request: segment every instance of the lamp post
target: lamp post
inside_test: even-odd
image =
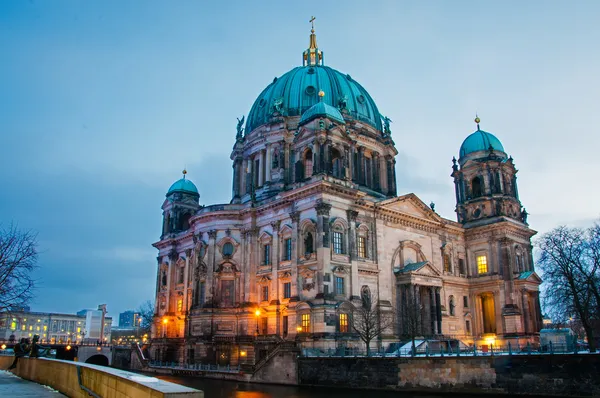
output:
[[[168,321],[167,318],[163,318],[163,338],[166,338],[167,332],[167,325]]]
[[[256,320],[256,334],[258,337],[259,333],[259,318],[261,314],[260,310],[258,308],[255,312]]]

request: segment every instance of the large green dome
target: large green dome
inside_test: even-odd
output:
[[[331,106],[342,110],[345,109],[351,117],[366,123],[381,131],[382,127],[381,116],[375,103],[367,91],[349,75],[344,74],[334,69],[320,64],[314,65],[307,65],[295,68],[270,83],[257,98],[249,113],[246,125],[246,131],[250,132],[257,127],[268,122],[278,105],[282,116],[300,116],[307,110],[319,102],[318,92],[322,90],[325,94],[324,102]]]

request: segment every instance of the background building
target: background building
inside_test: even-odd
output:
[[[519,200],[515,163],[495,136],[480,129],[478,117],[476,130],[465,139],[449,167],[455,186],[457,221],[443,218],[412,193],[397,196],[395,167],[396,145],[390,135],[390,120],[381,114],[369,93],[349,75],[326,66],[312,30],[308,49],[302,54],[303,64],[275,79],[259,94],[246,120],[239,120],[231,158],[233,165],[232,202],[200,207],[198,189],[185,175],[170,187],[164,200],[162,238],[153,245],[158,249],[155,316],[151,350],[156,360],[215,361],[232,364],[255,361],[283,339],[292,339],[308,349],[329,349],[364,346],[351,328],[356,307],[367,307],[395,320],[372,344],[382,350],[413,335],[439,339],[457,339],[469,344],[536,341],[541,324],[538,287],[542,280],[534,272],[531,238],[536,232],[527,225],[527,215]],[[414,151],[427,157],[426,148]]]
[[[18,341],[22,338],[31,338],[37,333],[40,337],[42,343],[80,343],[87,339],[88,324],[85,316],[73,314],[68,314],[21,311],[12,311],[14,312],[0,314],[0,338],[4,341]],[[105,341],[110,341],[112,318],[107,316],[105,320],[104,335]]]
[[[119,328],[130,328],[139,327],[141,320],[139,313],[129,310],[119,314]]]

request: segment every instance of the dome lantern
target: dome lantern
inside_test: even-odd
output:
[[[312,66],[323,65],[323,53],[318,48],[316,40],[316,35],[314,29],[314,20],[316,19],[313,15],[309,21],[311,24],[311,31],[309,43],[309,48],[303,52],[303,66]]]

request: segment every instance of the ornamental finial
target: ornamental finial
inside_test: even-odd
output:
[[[318,93],[318,95],[322,101],[323,97],[324,99],[325,94],[326,93],[322,90],[321,89]]]
[[[477,129],[479,132],[480,128],[479,123],[480,123],[480,119],[476,113],[476,116],[474,120],[477,125]]]
[[[187,172],[188,171],[184,168],[182,172],[183,176],[184,180],[185,179]]]
[[[323,57],[323,53],[318,48],[316,40],[316,36],[314,28],[314,22],[316,18],[312,16],[309,21],[311,24],[311,31],[309,43],[309,48],[303,52],[303,66],[309,66],[322,65]]]

